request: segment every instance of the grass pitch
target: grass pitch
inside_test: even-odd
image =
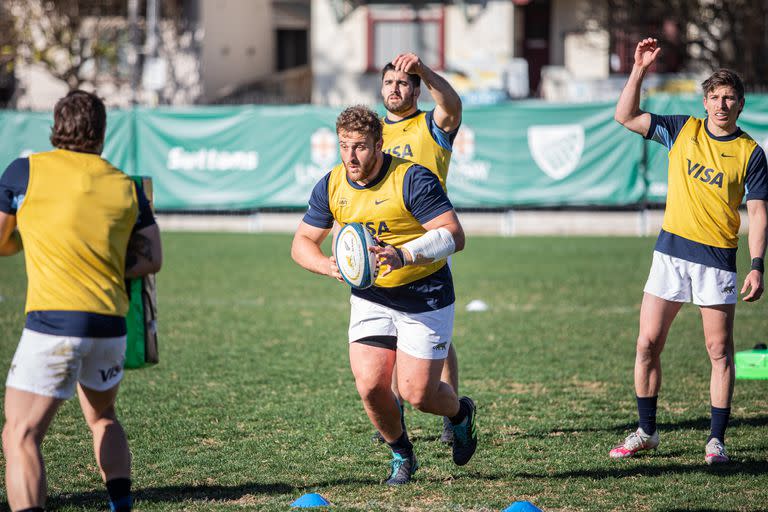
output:
[[[651,260],[652,238],[469,238],[466,250],[453,258],[458,301],[455,335],[461,370],[461,393],[471,395],[479,406],[480,449],[463,469],[452,465],[450,451],[439,443],[440,419],[407,409],[407,420],[421,466],[412,485],[394,489],[379,484],[388,471],[389,452],[370,442],[372,430],[357,397],[347,359],[348,290],[338,283],[302,270],[289,259],[289,235],[164,234],[165,266],[158,278],[161,362],[157,367],[128,372],[117,405],[133,451],[137,511],[288,510],[291,502],[306,492],[319,492],[333,504],[333,510],[497,511],[518,500],[529,500],[544,510],[766,510],[768,500],[768,381],[738,381],[727,442],[734,463],[711,469],[702,462],[709,424],[708,365],[697,308],[685,306],[674,325],[663,357],[664,378],[658,418],[662,444],[654,454],[630,460],[609,460],[607,451],[636,425],[632,375],[640,298]],[[75,401],[64,405],[43,446],[47,463],[51,510],[106,510],[106,498],[92,457],[90,439]],[[22,257],[0,259],[0,377],[3,381],[23,324],[24,278]],[[767,339],[768,318],[765,300],[737,307],[736,348],[741,351]],[[474,298],[490,304],[488,312],[468,313],[463,307]],[[748,268],[746,245],[740,250],[740,268]]]

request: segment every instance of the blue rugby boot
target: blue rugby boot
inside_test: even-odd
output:
[[[466,416],[459,424],[453,424],[453,432],[454,436],[452,448],[452,456],[455,464],[461,466],[467,464],[472,457],[476,450],[477,446],[476,413],[476,407],[473,401],[468,397],[462,397],[460,400],[461,406],[467,411]]]
[[[413,475],[418,468],[418,464],[414,454],[406,457],[395,452],[393,452],[393,458],[391,462],[391,472],[388,478],[385,482],[388,485],[401,485],[409,483]]]

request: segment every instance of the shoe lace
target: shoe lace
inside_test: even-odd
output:
[[[643,445],[646,440],[637,432],[633,432],[628,435],[624,442],[624,447],[631,449],[636,448]]]
[[[725,447],[720,441],[716,441],[708,443],[708,454],[715,456],[725,456],[726,452]]]
[[[391,466],[392,470],[391,471],[390,478],[393,478],[397,476],[400,470],[407,460],[407,459],[396,453],[393,453],[393,458],[391,462]]]

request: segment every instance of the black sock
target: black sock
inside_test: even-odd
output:
[[[24,509],[17,511],[18,512],[45,512],[43,507],[32,507]]]
[[[107,491],[109,495],[113,512],[130,512],[132,508],[131,485],[131,478],[116,478],[106,482]]]
[[[404,432],[406,431],[406,427],[404,415],[404,406],[402,402],[403,401],[398,401],[398,405],[400,410],[401,416],[401,426]]]
[[[454,416],[449,418],[452,424],[453,425],[457,425],[461,423],[468,415],[470,411],[469,407],[464,401],[459,401],[460,407],[458,413]]]
[[[651,397],[636,397],[639,420],[639,425],[646,434],[651,435],[656,432],[656,422],[657,402],[658,396]]]
[[[707,440],[707,442],[714,438],[719,439],[723,444],[725,441],[725,432],[729,421],[731,409],[730,407],[726,408],[719,408],[712,406],[711,409],[711,432]]]
[[[395,441],[387,444],[389,445],[393,452],[398,454],[404,457],[408,457],[412,456],[413,452],[413,446],[408,437],[407,433],[404,429],[403,432],[399,438]]]

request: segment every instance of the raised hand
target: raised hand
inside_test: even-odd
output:
[[[398,54],[393,60],[392,63],[396,71],[401,71],[410,74],[415,74],[421,76],[423,69],[423,64],[419,57],[413,53]]]
[[[635,65],[645,69],[649,67],[655,60],[661,49],[658,45],[658,41],[654,38],[646,38],[639,42],[636,48],[634,56],[635,61]]]

